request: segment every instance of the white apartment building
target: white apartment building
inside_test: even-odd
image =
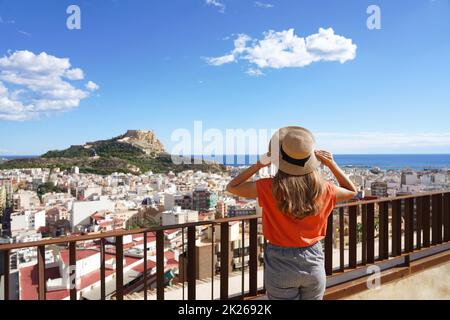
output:
[[[100,269],[100,252],[98,251],[87,249],[83,250],[78,248],[77,252],[76,271],[75,279],[76,277],[76,286],[79,290],[81,286],[81,278],[95,271]],[[54,265],[58,266],[61,278],[53,279],[49,279],[46,284],[48,291],[55,291],[69,289],[71,284],[70,273],[71,268],[69,264],[69,255],[68,250],[64,250],[56,253],[58,257],[54,263]],[[113,258],[106,261],[105,264],[106,269],[110,269],[115,270],[116,263],[115,258]],[[125,264],[125,257],[124,259],[124,266]]]
[[[41,227],[45,227],[46,223],[45,214],[45,210],[25,210],[25,211],[13,213],[11,216],[11,232],[22,230],[37,230]]]
[[[231,242],[240,240],[241,239],[240,230],[240,223],[237,221],[230,223],[229,234],[229,239]],[[216,243],[220,241],[221,237],[220,226],[215,224],[214,229],[214,239]],[[212,227],[209,227],[207,231],[207,237],[208,239],[212,239]]]
[[[96,186],[89,186],[91,187],[81,188],[78,191],[80,196],[83,200],[92,199],[92,197],[97,196],[101,196],[102,194],[102,187]]]
[[[437,184],[442,185],[446,183],[447,182],[446,175],[441,173],[436,173],[434,176],[434,183]]]
[[[29,210],[34,209],[40,206],[40,201],[36,193],[37,192],[25,190],[20,190],[15,194],[14,193],[13,198],[14,210],[18,211],[19,210]]]
[[[6,188],[4,186],[0,185],[0,210],[4,210],[2,209],[6,206],[7,200]]]
[[[430,186],[432,183],[432,176],[430,175],[422,175],[420,178],[420,184],[427,186]]]
[[[136,195],[139,196],[144,196],[148,195],[151,190],[150,189],[148,185],[138,184],[135,189],[136,191]]]
[[[422,188],[420,185],[403,185],[401,189],[402,192],[413,193],[420,193]]]
[[[175,205],[175,195],[171,193],[164,193],[164,209],[168,211],[173,209]]]
[[[174,225],[186,223],[191,222],[197,222],[198,220],[198,211],[190,210],[182,210],[181,207],[177,206],[172,210],[166,211],[162,213],[162,225]]]
[[[71,223],[72,228],[74,229],[79,226],[84,226],[89,224],[91,215],[98,211],[106,210],[104,211],[114,212],[115,208],[114,202],[113,202],[106,197],[100,197],[100,199],[96,201],[79,201],[73,202],[72,206]]]
[[[416,185],[420,183],[420,181],[416,173],[410,172],[412,173],[403,173],[402,176],[402,185]]]
[[[42,196],[42,201],[45,206],[51,206],[57,204],[64,204],[68,202],[68,201],[72,201],[75,199],[74,198],[71,194],[67,193],[49,193]]]

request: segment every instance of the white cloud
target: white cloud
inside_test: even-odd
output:
[[[0,24],[13,24],[16,22],[13,20],[6,20],[1,17],[3,16],[0,16]]]
[[[348,39],[342,36],[336,35],[334,34],[334,30],[331,28],[326,29],[320,28],[318,34],[314,34],[306,38],[306,46],[307,50],[312,56],[314,61],[318,61],[322,60],[329,61],[338,61],[341,63],[345,63],[346,61],[353,60],[356,56],[357,45],[353,44],[351,39]]]
[[[255,1],[254,3],[256,7],[265,8],[273,8],[274,6],[273,4],[260,2],[261,1]]]
[[[18,32],[23,35],[27,37],[31,37],[33,35],[30,33],[25,31],[19,30]]]
[[[85,86],[88,90],[93,91],[95,91],[99,89],[99,86],[95,83],[91,81],[89,81]]]
[[[218,66],[239,60],[245,60],[259,68],[270,68],[279,69],[284,68],[303,67],[319,61],[337,61],[344,63],[355,58],[357,46],[353,44],[352,40],[336,34],[332,28],[324,29],[320,27],[318,33],[305,37],[300,37],[295,34],[293,29],[277,32],[272,30],[265,32],[262,40],[254,39],[244,34],[240,34],[234,42],[235,47],[232,52],[223,56],[207,58],[207,62],[212,65]]]
[[[207,62],[211,65],[218,66],[229,63],[235,61],[235,56],[232,54],[214,58],[206,58]]]
[[[23,73],[33,74],[53,74],[59,76],[63,75],[63,73],[71,67],[69,59],[65,58],[58,58],[43,52],[36,56],[33,52],[26,51],[17,51],[0,59],[0,65],[1,71],[7,70],[11,70]]]
[[[415,153],[426,152],[432,150],[450,150],[450,132],[438,133],[400,133],[378,132],[359,132],[353,133],[331,132],[319,132],[315,134],[319,148],[329,149],[336,153],[377,153],[381,152],[386,153]]]
[[[70,80],[80,80],[84,79],[84,71],[79,68],[75,68],[73,69],[67,70],[65,74],[65,77]]]
[[[22,102],[12,98],[12,95],[6,87],[0,81],[0,120],[10,120],[15,121],[24,120],[27,118],[26,113],[29,117],[33,112],[33,107],[31,106],[22,104]]]
[[[90,92],[99,89],[96,84],[90,81],[86,86],[89,90],[84,90],[76,87],[71,81],[84,79],[84,72],[78,68],[72,68],[69,59],[56,57],[43,52],[39,54],[35,54],[29,51],[17,51],[0,58],[0,120],[22,121],[37,118],[42,115],[47,115],[70,110],[79,106],[81,100],[88,98],[90,96]]]
[[[246,70],[246,74],[250,75],[248,76],[259,77],[264,75],[264,74],[260,69],[254,68],[250,68]]]
[[[234,42],[235,49],[233,51],[233,55],[236,55],[244,53],[246,51],[247,47],[246,48],[247,42],[248,42],[252,40],[248,35],[244,34],[239,34],[235,41]]]
[[[214,6],[214,7],[218,8],[219,12],[224,13],[226,8],[225,4],[224,4],[218,0],[206,0],[206,4],[210,6]]]

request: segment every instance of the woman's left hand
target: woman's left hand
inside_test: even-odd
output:
[[[267,167],[271,165],[271,161],[270,154],[265,154],[260,156],[260,160],[257,161],[256,165],[260,168],[262,168]]]

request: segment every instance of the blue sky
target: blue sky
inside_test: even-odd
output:
[[[179,128],[193,129],[194,121],[203,121],[204,128],[232,129],[239,128],[273,129],[288,125],[303,125],[316,133],[319,146],[337,153],[447,153],[450,149],[450,80],[450,0],[347,1],[265,0],[260,2],[241,0],[181,0],[148,1],[144,0],[92,0],[52,1],[0,0],[0,76],[4,90],[0,87],[0,154],[40,154],[50,149],[62,149],[70,145],[117,136],[129,129],[153,129],[169,150],[173,144],[170,133]],[[315,61],[302,66],[291,61],[281,66],[266,52],[263,61],[256,60],[254,46],[267,37],[268,31],[281,32],[294,29],[295,37],[306,37],[320,33],[319,28],[332,28],[333,34],[345,40],[344,47],[356,46],[354,57],[345,56],[344,61]],[[61,67],[64,72],[72,72],[73,76],[52,78],[52,89],[63,87],[65,91],[52,91],[52,99],[61,92],[76,96],[75,100],[58,98],[58,105],[51,104],[41,82],[38,87],[26,86],[4,75],[25,72],[16,62],[23,62],[17,52],[28,52],[26,57],[46,62],[48,69],[35,71],[34,64],[26,66],[26,73],[33,72],[33,78],[54,75],[54,66],[69,58],[70,66]],[[230,55],[236,48],[233,41],[243,34],[249,38],[245,53],[233,56],[233,62],[214,65],[210,59]],[[77,4],[81,10],[81,30],[69,30],[66,26],[67,6]],[[368,30],[366,9],[372,3],[381,8],[381,30]],[[26,111],[38,94],[40,107],[33,105],[33,112]],[[13,120],[7,108],[13,104],[18,108]],[[248,75],[250,69],[261,75]],[[46,58],[36,58],[44,51]],[[85,87],[90,80],[95,87]]]

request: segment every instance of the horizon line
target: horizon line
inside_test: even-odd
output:
[[[375,155],[390,155],[388,156],[397,155],[407,156],[410,155],[450,155],[450,153],[333,153],[333,155],[338,156],[347,156],[352,155],[350,156]],[[260,156],[260,154],[217,154],[219,155],[211,154],[192,154],[187,156],[195,157],[202,156],[202,157],[207,156],[221,157],[228,156]],[[46,153],[40,154],[0,154],[0,157],[39,157]],[[167,153],[171,155],[173,154]]]

